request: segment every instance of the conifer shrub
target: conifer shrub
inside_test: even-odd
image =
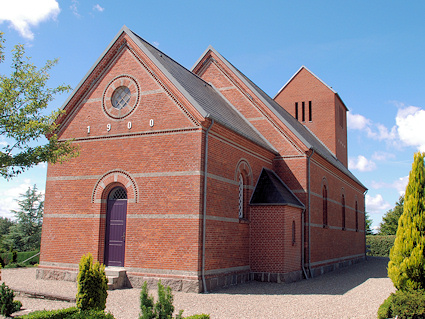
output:
[[[12,263],[16,264],[17,263],[18,253],[16,250],[12,250],[12,260],[11,258]]]
[[[14,301],[14,299],[15,295],[13,290],[11,289],[3,282],[1,286],[0,287],[0,314],[4,316],[9,317],[12,313],[20,310],[22,306],[21,302],[19,301]]]
[[[425,256],[424,252],[425,244],[425,182],[424,153],[417,152],[414,156],[414,161],[412,165],[412,169],[409,175],[409,181],[406,189],[403,211],[400,217],[394,245],[390,252],[390,261],[388,265],[388,274],[397,289],[405,290],[410,289],[425,289]]]
[[[76,301],[77,307],[81,310],[88,310],[92,309],[97,310],[105,310],[108,291],[108,281],[105,272],[105,266],[100,264],[98,261],[93,264],[93,258],[90,253],[86,255],[83,255],[79,264],[79,271],[77,279],[78,288],[77,290]]]
[[[421,289],[417,290],[410,289],[405,291],[399,290],[392,294],[384,302],[380,307],[378,311],[378,319],[395,318],[395,317],[400,319],[409,318],[417,319],[421,318],[425,318],[425,291]]]
[[[172,319],[174,310],[173,301],[173,296],[170,287],[164,288],[164,287],[159,280],[158,285],[158,299],[156,303],[154,303],[154,297],[148,293],[147,282],[143,284],[140,297],[140,303],[141,311],[139,319]],[[183,319],[182,314],[184,310],[180,310],[178,315],[176,315],[175,319]]]
[[[155,318],[154,311],[154,300],[153,296],[149,295],[148,289],[147,286],[147,282],[144,282],[141,292],[140,297],[140,302],[141,312],[139,318],[140,319],[150,319]]]

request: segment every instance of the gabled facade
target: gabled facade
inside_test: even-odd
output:
[[[308,128],[316,135],[337,158],[341,162],[348,168],[347,149],[347,133],[346,116],[347,108],[337,93],[303,65],[296,73],[279,91],[274,99],[278,103],[290,114]]]
[[[48,166],[40,265],[37,276],[64,279],[77,268],[81,256],[89,252],[98,260],[109,266],[123,267],[127,271],[128,285],[139,286],[146,280],[150,282],[160,279],[178,290],[200,292],[252,280],[287,282],[311,276],[336,267],[363,259],[365,254],[364,211],[364,187],[348,170],[345,163],[335,157],[327,141],[320,141],[313,128],[307,128],[276,101],[272,99],[210,46],[190,71],[186,69],[124,26],[62,107],[67,113],[57,120],[60,140],[73,139],[80,148],[80,156],[65,163]]]

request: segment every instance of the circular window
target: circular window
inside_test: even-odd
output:
[[[121,119],[133,112],[136,107],[138,103],[139,97],[139,87],[136,81],[131,77],[127,75],[121,75],[111,81],[106,88],[104,92],[103,99],[103,109],[107,115],[113,118],[117,119]]]
[[[114,91],[112,98],[112,106],[117,109],[119,110],[128,105],[129,102],[131,97],[131,93],[129,88],[125,86],[121,86]]]

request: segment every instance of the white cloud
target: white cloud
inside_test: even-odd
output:
[[[404,195],[406,188],[407,185],[409,180],[409,176],[405,176],[400,178],[394,182],[393,182],[392,186],[397,190],[400,196],[403,195]]]
[[[356,158],[349,158],[348,165],[349,169],[352,170],[358,170],[362,172],[371,171],[375,169],[376,169],[376,164],[372,161],[361,155],[360,155]]]
[[[19,199],[19,195],[25,192],[28,188],[32,186],[29,179],[25,179],[23,183],[15,187],[7,189],[7,190],[0,192],[0,216],[9,218],[13,218],[15,216],[9,211],[14,210],[18,210],[19,206],[16,199]]]
[[[347,117],[348,129],[364,131],[368,137],[377,140],[390,142],[394,145],[398,146],[403,145],[416,147],[420,152],[425,152],[425,136],[424,132],[425,114],[425,110],[419,107],[413,106],[405,106],[404,104],[397,102],[393,102],[399,108],[395,120],[395,125],[390,129],[380,123],[376,123],[359,114],[354,114],[348,112]]]
[[[407,106],[409,107],[399,109],[396,118],[396,122],[398,129],[398,134],[400,139],[405,145],[417,147],[420,152],[425,152],[425,136],[424,132],[425,114],[425,110],[418,107],[412,106]]]
[[[5,217],[14,219],[14,216],[11,210],[19,210],[18,200],[20,199],[20,195],[25,193],[29,187],[33,187],[33,184],[30,179],[25,179],[22,183],[14,187],[5,190],[0,192],[0,217]],[[44,195],[44,191],[37,191]]]
[[[347,116],[347,125],[348,129],[354,130],[358,130],[366,132],[368,137],[373,139],[383,141],[381,140],[394,141],[397,137],[397,129],[395,125],[390,129],[379,123],[374,123],[369,119],[359,114],[354,114],[348,111]]]
[[[392,207],[391,206],[391,205],[384,201],[382,195],[378,194],[374,197],[370,196],[371,195],[366,195],[366,211],[372,213],[380,213],[385,211]]]
[[[395,158],[395,154],[385,152],[381,151],[377,151],[373,153],[372,158],[373,160],[380,161],[385,161],[392,158]]]
[[[359,114],[353,114],[352,112],[348,112],[347,115],[347,125],[348,129],[353,129],[353,130],[357,129],[358,130],[362,130],[364,129],[371,124],[371,121],[363,116]]]
[[[380,182],[372,181],[370,186],[374,189],[378,189],[387,188],[396,189],[400,196],[404,195],[405,191],[409,178],[409,176],[405,176],[399,178],[393,182],[391,183]]]
[[[93,10],[101,12],[103,12],[105,8],[101,7],[99,4],[95,4],[97,5],[93,6]]]
[[[74,15],[79,18],[81,17],[81,16],[78,11],[78,7],[79,3],[78,0],[71,0],[72,3],[70,7],[69,7]]]
[[[41,22],[50,19],[55,20],[60,12],[59,3],[55,0],[15,0],[11,1],[2,1],[0,13],[0,22],[9,21],[11,26],[21,34],[25,38],[33,40],[34,36],[30,28],[36,26]]]

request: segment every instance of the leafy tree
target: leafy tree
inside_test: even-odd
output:
[[[39,249],[40,246],[41,236],[42,221],[44,205],[43,195],[39,193],[35,184],[33,187],[29,187],[25,193],[20,196],[22,199],[18,201],[20,209],[16,211],[12,211],[17,219],[16,225],[11,226],[9,233],[5,239],[5,244],[19,251],[26,251]]]
[[[68,92],[71,87],[62,85],[55,88],[47,88],[47,82],[50,78],[49,71],[57,62],[57,60],[49,61],[40,70],[30,62],[30,58],[25,56],[25,50],[23,45],[16,45],[13,50],[12,71],[9,77],[0,73],[0,134],[6,138],[7,145],[0,148],[0,175],[8,179],[39,163],[48,161],[52,163],[60,162],[77,155],[76,147],[72,145],[72,141],[59,142],[54,130],[58,127],[53,121],[62,113],[58,111],[48,115],[41,114],[43,110],[47,108],[49,102],[53,100],[54,96],[59,93]],[[0,31],[0,63],[4,62],[4,42],[3,33]],[[48,136],[50,141],[45,145],[33,146],[42,136]]]
[[[366,212],[365,214],[366,230],[366,234],[369,235],[373,235],[373,232],[371,228],[373,221],[370,216],[369,213]]]
[[[387,212],[383,217],[383,222],[380,223],[380,229],[379,234],[382,235],[395,235],[397,231],[398,223],[398,221],[400,217],[403,212],[404,200],[404,196],[400,196],[400,197],[397,203],[396,201],[395,207]]]
[[[409,180],[405,194],[403,213],[400,217],[394,245],[390,252],[390,261],[388,265],[388,274],[397,289],[405,290],[410,289],[425,289],[425,210],[425,174],[424,159],[425,153],[418,152],[414,156],[414,161],[412,165],[412,169],[409,175]]]

